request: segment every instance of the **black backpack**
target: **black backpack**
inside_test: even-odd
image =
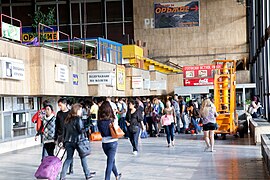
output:
[[[193,116],[196,118],[200,118],[200,114],[199,109],[194,106],[193,109]]]

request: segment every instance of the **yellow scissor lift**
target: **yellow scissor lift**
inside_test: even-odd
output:
[[[232,60],[214,60],[215,65],[221,64],[223,66],[219,69],[215,69],[214,82],[214,103],[216,107],[218,115],[219,116],[215,119],[217,120],[218,128],[215,132],[216,136],[218,135],[216,134],[221,134],[223,139],[226,139],[226,134],[232,134],[236,135],[237,134],[238,126],[238,117],[236,113],[236,61]]]

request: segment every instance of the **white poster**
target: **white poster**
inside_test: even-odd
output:
[[[12,111],[12,98],[10,97],[4,97],[4,111]]]
[[[69,70],[67,66],[62,64],[56,64],[55,67],[55,81],[60,82],[68,82],[69,80]]]
[[[149,90],[150,88],[150,79],[144,79],[143,81],[143,85],[144,89]]]
[[[88,85],[107,84],[105,85],[115,86],[116,82],[116,76],[114,72],[104,71],[88,71]]]
[[[141,77],[132,77],[132,89],[142,89],[143,87],[143,78]]]
[[[2,37],[15,40],[17,41],[21,41],[21,32],[20,27],[15,26],[7,23],[2,22]]]
[[[25,69],[24,64],[22,60],[13,59],[13,58],[4,57],[0,57],[0,59],[1,65],[0,63],[1,69],[0,67],[1,72],[0,74],[2,78],[12,79],[19,80],[24,80],[25,78]]]
[[[166,90],[167,89],[167,85],[166,80],[159,80],[157,81],[150,81],[150,90]]]

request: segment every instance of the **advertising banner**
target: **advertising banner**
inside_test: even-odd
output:
[[[88,85],[94,85],[105,84],[111,86],[115,86],[115,73],[107,71],[88,71]]]
[[[214,83],[214,71],[215,69],[219,69],[223,66],[221,65],[203,65],[199,66],[184,66],[183,68],[184,86],[202,86],[213,85]]]
[[[117,90],[124,91],[125,89],[126,84],[125,81],[125,67],[122,65],[117,65],[116,74],[117,72],[116,77]]]
[[[15,40],[17,41],[21,41],[21,32],[20,27],[15,26],[7,23],[2,22],[1,26],[2,24],[1,30],[2,28],[2,37]]]
[[[2,78],[12,79],[17,80],[25,80],[25,69],[23,61],[6,57],[0,57],[1,72],[0,73]]]
[[[200,13],[199,12],[200,8],[199,1],[187,1],[185,2],[165,3],[156,3],[154,4],[155,16],[155,28],[169,28],[186,27],[199,26]]]
[[[68,75],[69,77],[69,70],[67,66],[62,64],[56,64],[55,67],[55,81],[60,82],[68,82],[69,80]]]

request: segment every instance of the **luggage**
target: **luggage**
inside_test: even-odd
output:
[[[145,129],[143,132],[142,130],[141,136],[142,140],[144,138],[148,138],[148,135]]]
[[[95,133],[91,133],[90,138],[91,141],[101,141],[102,140],[102,136],[101,136],[100,132],[93,132]]]
[[[44,157],[44,158],[37,170],[35,174],[35,176],[37,179],[41,179],[56,180],[58,174],[61,169],[62,165],[62,161],[61,161],[65,153],[65,149],[64,152],[61,158],[57,157],[63,150],[64,149],[60,148],[57,154],[57,156],[48,156]]]

